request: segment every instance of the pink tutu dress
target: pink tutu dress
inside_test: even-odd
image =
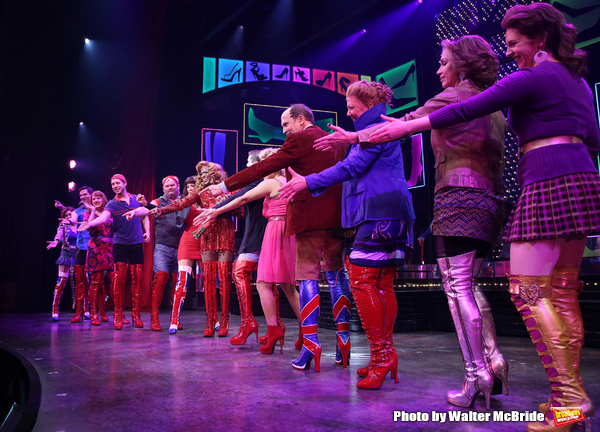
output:
[[[257,272],[257,281],[280,283],[295,283],[296,242],[295,235],[288,237],[284,237],[286,212],[287,201],[277,198],[272,198],[267,197],[264,201],[263,206],[263,214],[268,220],[264,235]],[[283,185],[287,182],[283,178],[279,183]]]

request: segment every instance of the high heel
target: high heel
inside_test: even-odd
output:
[[[351,315],[350,290],[345,270],[343,267],[337,271],[325,271],[325,277],[330,289],[331,300],[333,307],[333,315],[337,328],[337,333],[336,356],[335,358],[336,364],[341,364],[346,368],[349,363],[351,343],[350,342],[350,319]]]
[[[492,395],[502,394],[502,390],[504,389],[504,394],[507,395],[509,394],[508,385],[508,365],[504,359],[500,358],[501,359],[491,359],[491,363],[489,364],[488,369],[494,380]]]
[[[366,367],[357,369],[357,375],[358,375],[364,378],[368,376],[369,372],[372,367],[372,365],[371,361],[369,361],[369,365]],[[398,359],[397,358],[397,352],[392,347],[392,355],[395,362],[397,363]],[[392,375],[392,379],[394,378]]]
[[[509,291],[511,299],[521,316],[544,368],[550,384],[551,394],[549,408],[541,422],[527,423],[527,430],[534,432],[547,431],[556,431],[565,432],[573,428],[573,423],[558,426],[554,426],[556,418],[552,407],[581,407],[585,420],[586,430],[590,429],[596,413],[592,402],[581,385],[573,365],[568,344],[569,337],[564,323],[551,301],[553,294],[551,283],[552,276],[538,275],[509,276]]]
[[[302,348],[300,355],[296,359],[292,361],[292,365],[295,369],[302,370],[310,370],[311,362],[314,357],[315,363],[315,372],[320,372],[320,368],[321,346],[314,347],[314,352],[308,349],[305,344]]]
[[[344,93],[347,91],[347,86],[350,82],[350,80],[349,79],[345,77],[341,77],[339,80],[339,86],[343,89]]]
[[[252,297],[251,278],[253,270],[257,267],[257,262],[246,260],[236,260],[233,264],[232,271],[232,275],[235,283],[239,306],[240,306],[241,324],[238,334],[230,339],[230,344],[235,345],[244,345],[248,337],[255,331],[257,342],[259,338],[258,333],[258,324],[253,316],[252,309]]]
[[[236,63],[235,65],[229,73],[219,79],[223,80],[221,81],[229,82],[233,82],[233,78],[237,76],[237,82],[239,82],[239,78],[241,71],[241,66],[240,68],[236,70],[237,66],[238,68],[239,63]]]
[[[67,280],[67,276],[58,276],[57,282],[54,291],[52,307],[52,321],[59,321],[59,309],[60,299],[64,290]]]
[[[282,70],[280,74],[274,76],[277,77],[275,78],[281,79],[285,76],[287,80],[287,78],[289,71],[288,67],[286,67],[286,68]]]
[[[267,79],[269,78],[267,76],[261,73],[260,74],[260,69],[257,62],[251,62],[252,67],[250,70],[253,74],[254,78],[258,81],[268,80]]]
[[[267,338],[267,342],[264,346],[260,346],[260,352],[263,354],[270,355],[274,352],[274,347],[277,341],[280,341],[280,349],[281,355],[283,352],[283,348],[285,331],[278,325],[272,326],[268,325]]]
[[[316,80],[315,83],[319,86],[323,87],[325,84],[326,81],[328,86],[329,85],[331,80],[332,75],[331,72],[327,72],[323,79],[321,80]]]
[[[304,370],[309,369],[312,358],[315,358],[315,371],[320,372],[320,366],[321,346],[317,337],[317,324],[320,311],[320,292],[317,280],[304,280],[300,282],[299,288],[301,311],[301,323],[303,327],[303,345],[299,356],[292,361],[292,365],[295,369]]]
[[[294,346],[296,350],[301,350],[301,349],[303,345],[303,337],[302,326],[299,322],[299,332],[298,339],[299,340],[295,341]]]
[[[300,78],[302,82],[306,82],[310,80],[307,78],[306,78],[304,70],[297,69],[299,70],[294,71],[295,75]]]
[[[277,284],[272,284],[271,288],[272,290],[275,302],[276,314],[277,325],[285,332],[285,325],[281,322],[280,311],[279,292]],[[259,343],[264,346],[267,342],[267,334],[259,338]]]
[[[192,268],[189,266],[180,265],[178,271],[177,283],[174,289],[172,311],[170,319],[169,334],[176,334],[178,330],[178,325],[180,317],[180,313],[185,299],[190,281]]]
[[[252,333],[256,333],[256,339],[258,344],[259,340],[259,335],[258,337],[259,328],[258,323],[253,318],[252,321],[242,324],[237,335],[231,338],[230,339],[230,344],[235,345],[244,345],[247,339]]]
[[[397,384],[399,381],[397,371],[397,358],[384,352],[385,353],[378,354],[377,350],[372,351],[374,357],[380,359],[376,362],[375,362],[369,370],[367,377],[357,382],[357,387],[361,389],[378,389],[380,388],[387,373],[390,372],[392,378]],[[385,357],[389,357],[386,362]]]

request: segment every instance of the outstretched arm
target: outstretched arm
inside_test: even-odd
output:
[[[266,180],[247,192],[243,195],[233,200],[227,204],[219,208],[201,209],[202,213],[194,219],[194,225],[199,226],[210,220],[216,219],[219,215],[236,209],[248,203],[264,197],[276,191],[279,185],[275,180]]]
[[[369,142],[377,144],[388,142],[408,137],[416,133],[432,129],[428,116],[413,120],[405,121],[386,116],[382,116],[388,123],[374,132],[369,137]]]
[[[349,132],[340,127],[328,124],[329,128],[335,131],[333,134],[329,134],[316,140],[313,147],[315,150],[328,151],[345,146],[358,143],[358,134],[355,132]]]
[[[298,174],[290,168],[288,168],[291,175],[292,179],[282,186],[279,190],[280,195],[278,196],[282,199],[290,200],[297,193],[308,188],[306,178]]]
[[[111,211],[105,210],[104,210],[102,214],[97,218],[90,222],[86,222],[82,223],[78,226],[77,231],[81,232],[90,228],[98,226],[106,222],[112,215]]]

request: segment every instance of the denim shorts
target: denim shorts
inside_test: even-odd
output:
[[[178,248],[159,244],[156,244],[154,250],[154,261],[153,270],[155,273],[158,272],[174,273],[178,271],[178,265],[177,256]]]

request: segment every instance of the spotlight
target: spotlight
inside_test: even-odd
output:
[[[366,29],[362,29],[361,34],[366,34],[367,30],[366,32]]]
[[[70,169],[74,169],[76,166],[77,165],[75,160],[71,160],[69,163],[69,165]]]
[[[244,27],[245,26],[241,25],[237,28],[240,30],[244,30]]]
[[[83,121],[79,122],[79,126],[83,126],[85,124],[82,122]]]
[[[68,190],[69,192],[73,192],[76,188],[76,183],[71,181],[71,182],[68,183]]]
[[[422,4],[423,2],[423,0],[417,0],[418,5],[419,4]]]
[[[86,44],[89,44],[90,43],[90,39],[86,38],[84,40]]]

